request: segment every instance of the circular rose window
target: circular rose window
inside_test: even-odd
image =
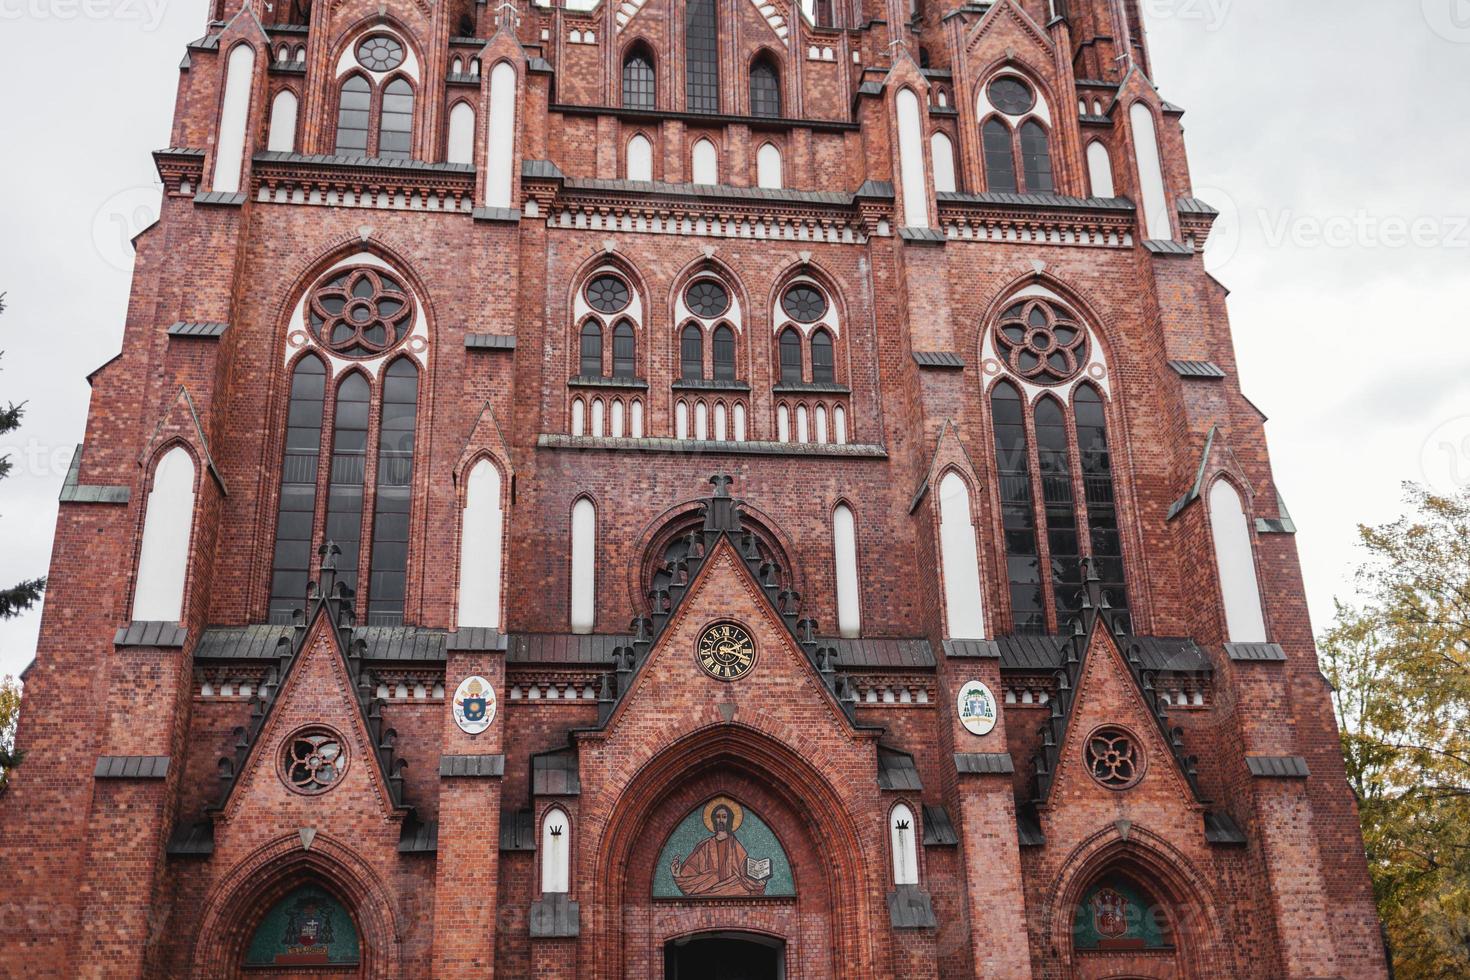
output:
[[[405,54],[403,44],[395,38],[387,35],[374,35],[364,40],[358,45],[356,53],[358,62],[364,67],[375,72],[386,72],[398,67],[405,61]]]
[[[330,274],[328,279],[316,287],[308,300],[308,319],[313,336],[332,352],[351,357],[371,357],[383,354],[403,341],[412,327],[414,307],[412,298],[402,284],[386,273],[371,267],[357,267]]]
[[[627,307],[630,301],[630,294],[627,286],[620,278],[610,275],[602,275],[592,280],[586,288],[586,298],[589,305],[596,311],[606,314],[615,314]]]
[[[324,792],[339,781],[347,762],[345,747],[339,735],[329,729],[314,727],[301,730],[286,740],[281,761],[281,774],[288,786],[297,792],[314,795]]]
[[[707,319],[717,317],[729,310],[730,302],[729,294],[721,284],[712,280],[700,280],[689,287],[686,296],[686,304],[695,315]]]
[[[995,332],[997,353],[1012,371],[1026,380],[1041,384],[1052,384],[1067,381],[1076,375],[1087,362],[1089,350],[1087,332],[1066,310],[1041,300],[1031,300],[1011,306],[1002,315]]]
[[[809,284],[798,284],[789,289],[783,297],[782,304],[784,310],[792,319],[802,323],[813,323],[827,313],[827,302],[822,293]]]
[[[1084,752],[1084,757],[1090,773],[1097,782],[1111,789],[1122,790],[1133,786],[1143,774],[1144,764],[1141,749],[1131,734],[1121,729],[1110,727],[1103,727],[1094,731],[1088,738]]]
[[[1019,78],[1007,75],[997,78],[989,85],[988,94],[991,104],[1006,115],[1021,116],[1030,111],[1035,106],[1035,96],[1031,88]]]

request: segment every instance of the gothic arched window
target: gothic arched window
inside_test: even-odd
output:
[[[713,376],[715,380],[734,380],[736,376],[736,345],[734,332],[729,326],[721,325],[713,333]]]
[[[718,55],[718,18],[715,0],[690,0],[686,7],[686,109],[691,112],[716,113],[720,110]]]
[[[996,384],[991,396],[992,416],[999,483],[1002,526],[1007,558],[1007,574],[1014,630],[1018,633],[1045,633],[1047,629],[1036,531],[1024,403],[1018,389],[1007,380]]]
[[[636,341],[634,329],[628,321],[624,320],[615,325],[613,337],[613,378],[634,378],[636,371]]]
[[[336,155],[367,155],[369,146],[370,112],[373,88],[364,76],[352,75],[341,85],[335,149]]]
[[[404,73],[413,73],[404,42],[390,34],[372,34],[358,42],[352,53],[358,67],[342,82],[339,93],[335,149],[336,154],[407,160],[411,155],[415,94],[413,82]]]
[[[410,155],[412,122],[414,99],[413,89],[408,81],[400,77],[388,83],[383,92],[380,104],[377,157],[391,159],[407,159]]]
[[[752,65],[749,77],[750,99],[750,111],[753,116],[777,118],[781,116],[781,102],[778,73],[773,64],[766,58],[761,58]]]
[[[601,326],[594,320],[588,320],[582,327],[580,337],[580,374],[584,377],[603,377],[603,340]]]
[[[982,118],[988,117],[982,128],[982,135],[987,191],[994,193],[1044,193],[1053,191],[1055,186],[1048,132],[1050,110],[1040,92],[1028,81],[1014,74],[1000,74],[982,89],[979,98],[979,111]]]
[[[811,338],[812,381],[818,383],[833,383],[835,379],[835,371],[832,336],[824,329],[817,329]]]
[[[356,590],[362,528],[364,486],[371,393],[370,385],[363,375],[354,370],[339,384],[335,401],[335,414],[329,480],[325,537],[340,549],[337,580]]]
[[[780,380],[784,383],[801,383],[803,379],[802,345],[800,335],[795,328],[788,328],[780,334],[779,344]]]
[[[656,102],[655,74],[651,56],[640,49],[629,54],[623,64],[622,87],[622,103],[625,108],[651,110],[655,108]]]
[[[703,341],[703,331],[694,323],[685,326],[681,333],[680,346],[681,380],[702,380],[704,376]]]
[[[1051,192],[1054,188],[1051,158],[1048,137],[1045,129],[1036,120],[1029,120],[1020,127],[1020,143],[1024,177],[1027,193]]]
[[[310,577],[326,379],[325,367],[316,356],[307,356],[298,363],[293,373],[287,413],[287,425],[281,475],[268,617],[271,623],[290,624],[295,610],[304,609]]]
[[[405,357],[394,362],[385,373],[381,400],[376,487],[367,613],[367,621],[370,626],[402,625],[406,592],[407,562],[419,373],[413,361]]]
[[[1001,119],[993,118],[986,122],[983,128],[983,142],[986,171],[987,191],[994,193],[1014,193],[1018,191],[1017,176],[1012,147],[1012,134],[1010,129]]]

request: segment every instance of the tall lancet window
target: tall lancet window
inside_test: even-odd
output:
[[[983,119],[982,136],[987,192],[1047,193],[1054,190],[1055,185],[1049,136],[1051,125],[1050,108],[1045,99],[1029,81],[1015,74],[1002,72],[981,88],[978,100],[978,117]]]
[[[853,511],[844,503],[835,508],[833,515],[834,556],[838,625],[840,635],[845,638],[855,638],[861,635],[860,584],[857,548],[857,534]]]
[[[641,48],[628,55],[623,65],[622,86],[622,103],[625,108],[648,110],[654,109],[656,100],[655,73],[651,57]]]
[[[1047,628],[1042,591],[1024,404],[1020,392],[1009,381],[996,383],[991,398],[1003,535],[1006,548],[1008,581],[1014,630],[1019,633],[1045,633]]]
[[[691,112],[715,113],[720,110],[718,56],[718,18],[715,0],[689,0],[686,7],[686,109]]]
[[[917,825],[912,809],[901,803],[894,806],[890,812],[889,826],[893,868],[893,880],[896,885],[917,885],[919,881],[916,836]]]
[[[371,392],[367,378],[354,371],[348,375],[338,387],[336,400],[326,519],[326,539],[342,550],[338,561],[338,580],[355,590],[357,585],[361,540]]]
[[[596,509],[591,500],[584,497],[577,500],[572,509],[571,522],[571,598],[570,621],[571,631],[576,634],[590,634],[595,625],[596,552],[597,524]]]
[[[388,368],[383,386],[376,480],[376,492],[367,612],[369,625],[399,625],[403,621],[406,586],[419,371],[411,360],[402,357]]]
[[[543,894],[564,894],[570,892],[570,822],[565,811],[558,807],[551,807],[543,817],[541,840],[541,859],[542,865],[541,890]]]
[[[321,359],[308,355],[298,362],[292,377],[280,486],[269,612],[270,623],[291,624],[294,610],[304,610],[311,571],[313,529],[316,508],[326,375]]]
[[[471,470],[467,481],[465,503],[462,515],[458,623],[460,627],[482,627],[499,628],[501,624],[500,605],[503,530],[502,487],[500,472],[492,461],[482,458]]]
[[[147,497],[132,611],[133,621],[178,622],[182,616],[195,495],[195,469],[192,457],[182,446],[176,446],[161,457],[154,468],[151,488]]]

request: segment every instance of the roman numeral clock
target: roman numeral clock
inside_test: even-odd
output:
[[[700,637],[697,649],[697,658],[703,670],[716,679],[727,681],[737,680],[749,674],[755,664],[756,652],[752,637],[744,627],[733,623],[724,622],[714,624],[706,628]]]

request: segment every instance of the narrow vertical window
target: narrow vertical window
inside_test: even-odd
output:
[[[834,407],[833,414],[834,440],[837,444],[845,444],[847,440],[846,421],[846,415],[845,410],[841,405]]]
[[[474,164],[475,111],[467,102],[458,102],[450,112],[446,159],[450,164]]]
[[[736,351],[734,331],[729,326],[721,325],[713,332],[713,377],[717,380],[734,380],[736,376]]]
[[[341,86],[335,148],[335,155],[363,156],[367,154],[370,119],[371,87],[367,79],[357,74],[346,79]]]
[[[717,26],[717,13],[715,0],[689,0],[686,6],[686,110],[692,112],[715,113],[719,111],[719,88]]]
[[[640,134],[634,136],[629,142],[627,147],[626,174],[628,180],[637,181],[649,181],[653,180],[652,159],[652,146],[647,138]]]
[[[629,55],[623,65],[623,87],[622,91],[623,107],[632,109],[651,110],[655,108],[655,75],[651,58],[644,52],[638,51]]]
[[[782,404],[778,406],[777,419],[777,425],[778,441],[782,443],[788,443],[790,440],[790,413],[787,405]]]
[[[585,497],[578,500],[573,507],[571,521],[571,556],[570,627],[574,634],[590,634],[595,626],[596,540],[596,511],[591,501]]]
[[[692,184],[714,185],[719,183],[718,153],[714,145],[710,140],[702,139],[695,143],[692,152]]]
[[[356,590],[358,573],[362,527],[364,486],[371,387],[361,374],[353,372],[339,385],[336,399],[325,533],[327,540],[337,545],[341,552],[338,561],[338,580],[349,588]]]
[[[478,627],[499,628],[501,624],[500,607],[503,526],[502,483],[499,469],[489,459],[482,459],[473,467],[467,480],[465,504],[462,512],[458,624],[461,628]]]
[[[1087,148],[1087,158],[1092,196],[1100,198],[1112,198],[1116,194],[1111,159],[1107,148],[1099,141],[1093,141]]]
[[[907,805],[899,803],[890,812],[890,830],[894,883],[898,885],[917,885],[919,880],[917,862],[916,824],[912,810]]]
[[[617,378],[634,378],[636,371],[636,342],[634,329],[627,320],[619,322],[614,328],[613,343],[613,376]]]
[[[935,132],[931,138],[931,153],[933,161],[934,186],[937,193],[956,192],[955,163],[953,145],[948,136],[941,132]]]
[[[609,433],[612,438],[621,438],[625,431],[625,403],[620,399],[612,401],[609,416]]]
[[[800,336],[795,328],[786,328],[779,337],[780,379],[782,383],[801,383],[803,379],[802,348]]]
[[[700,401],[695,404],[694,419],[694,438],[699,441],[706,441],[708,437],[708,427],[709,415],[707,403]]]
[[[798,443],[805,444],[809,441],[809,419],[808,410],[805,405],[798,405],[796,411],[796,440]]]
[[[195,497],[195,467],[189,452],[180,446],[170,450],[157,462],[146,504],[131,619],[135,621],[179,622],[182,615]]]
[[[385,87],[381,98],[379,125],[378,157],[388,159],[408,159],[411,154],[411,138],[414,95],[411,84],[404,78],[396,78]]]
[[[735,441],[745,441],[746,435],[746,412],[743,404],[736,402],[732,413],[733,417],[733,437]]]
[[[1267,636],[1262,609],[1250,530],[1240,495],[1228,481],[1221,479],[1214,484],[1209,495],[1211,529],[1215,550],[1222,597],[1224,603],[1228,638],[1232,642],[1267,642]]]
[[[763,59],[755,62],[751,67],[749,80],[750,92],[750,115],[761,117],[779,118],[781,114],[781,101],[778,75],[776,69],[769,61]]]
[[[1047,394],[1037,404],[1034,415],[1039,468],[1051,565],[1053,591],[1058,625],[1065,635],[1067,623],[1081,610],[1080,542],[1067,429],[1062,408],[1054,398]]]
[[[784,179],[782,159],[780,151],[774,144],[766,143],[758,150],[757,163],[757,179],[758,187],[766,189],[782,189]]]
[[[571,407],[571,435],[576,436],[581,436],[585,434],[585,404],[581,397],[573,400]]]
[[[1047,132],[1036,120],[1029,120],[1022,124],[1020,131],[1020,142],[1026,189],[1028,193],[1050,193],[1054,188],[1051,157]]]
[[[968,487],[960,476],[951,472],[941,481],[939,490],[941,562],[946,610],[946,629],[950,638],[977,639],[985,637],[984,618],[977,545]]]
[[[630,415],[630,434],[632,438],[642,438],[644,433],[643,428],[643,402],[639,399],[634,399],[631,406]]]
[[[513,167],[516,126],[515,116],[517,79],[515,71],[508,62],[501,61],[492,70],[490,82],[489,113],[486,130],[486,206],[493,208],[512,208]]]
[[[326,376],[322,361],[309,355],[298,363],[292,375],[280,485],[268,618],[271,623],[288,624],[293,621],[293,611],[305,609],[312,554],[313,526],[317,496]]]
[[[896,96],[901,182],[904,204],[904,224],[910,227],[927,227],[929,222],[928,211],[928,182],[925,175],[923,136],[923,124],[917,95],[905,88]]]
[[[827,442],[828,434],[827,424],[828,418],[826,407],[820,404],[815,407],[813,421],[815,440],[819,445]]]
[[[1155,123],[1152,113],[1144,103],[1138,102],[1129,110],[1140,181],[1140,187],[1145,216],[1146,233],[1149,240],[1171,240],[1173,236]]]
[[[227,62],[212,185],[212,191],[233,194],[239,192],[243,163],[255,58],[255,51],[250,45],[241,43],[231,51]]]
[[[852,510],[846,504],[836,506],[833,515],[834,554],[838,629],[841,637],[855,638],[861,635],[860,596],[855,520]]]
[[[829,28],[835,26],[834,11],[834,5],[833,0],[815,0],[814,7],[814,22],[817,27]]]
[[[983,126],[982,136],[986,173],[987,192],[996,193],[1015,193],[1019,190],[1013,152],[1012,133],[1009,127],[1001,120],[993,118]]]
[[[713,413],[713,436],[716,441],[726,441],[728,430],[728,416],[727,409],[724,403],[716,403]]]
[[[703,357],[703,335],[701,330],[696,324],[689,324],[682,331],[680,345],[681,367],[681,378],[687,381],[703,379],[704,362]]]
[[[681,440],[689,438],[689,411],[687,402],[680,400],[676,406],[676,416],[675,420],[676,430],[676,438]]]
[[[1023,403],[1019,391],[1008,382],[999,382],[992,393],[992,412],[1000,493],[1003,533],[1006,549],[1009,590],[1014,629],[1018,633],[1045,633],[1046,626]]]
[[[601,326],[595,320],[588,320],[581,329],[580,338],[580,374],[584,377],[603,377],[603,343]]]
[[[544,894],[564,894],[570,891],[570,822],[565,811],[558,807],[553,807],[544,815],[541,840],[542,878],[541,889]]]
[[[1092,557],[1110,604],[1127,620],[1128,603],[1120,528],[1117,514],[1104,408],[1101,398],[1091,385],[1085,384],[1079,387],[1074,398],[1074,412]]]
[[[819,329],[813,333],[811,340],[812,378],[813,382],[822,383],[833,383],[835,379],[835,372],[832,336],[825,330]]]
[[[272,104],[267,145],[268,151],[288,153],[293,152],[295,147],[295,137],[298,109],[298,100],[294,93],[289,90],[282,90],[275,98]]]
[[[605,405],[601,398],[597,398],[592,401],[590,415],[590,433],[593,437],[600,438],[604,435]]]
[[[400,358],[389,367],[383,383],[370,572],[368,625],[401,625],[404,616],[412,495],[411,497],[419,376],[416,365],[407,358]]]

